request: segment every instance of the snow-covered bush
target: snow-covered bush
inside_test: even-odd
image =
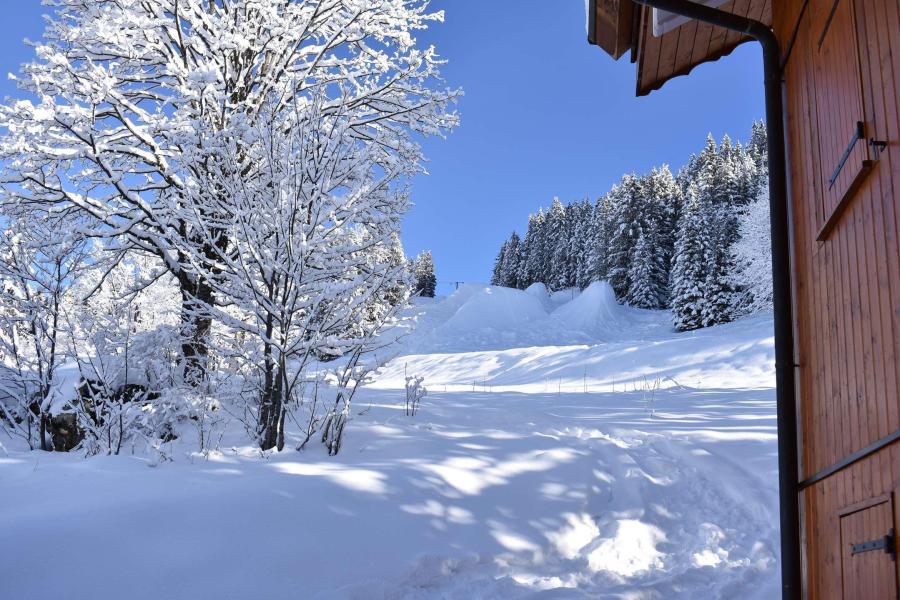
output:
[[[406,416],[415,416],[418,411],[421,400],[427,395],[427,390],[423,384],[425,379],[420,376],[407,376],[405,381],[406,403]]]
[[[363,352],[357,350],[349,359],[345,366],[335,373],[335,381],[334,390],[335,398],[333,403],[326,413],[321,428],[321,440],[329,454],[333,456],[338,454],[342,446],[346,426],[350,419],[353,398],[361,385],[365,382],[369,374],[370,367],[359,362]]]
[[[86,271],[71,290],[73,298],[65,313],[67,356],[77,370],[79,382],[75,394],[56,407],[56,411],[74,413],[83,439],[81,446],[90,454],[101,453],[118,454],[127,442],[150,441],[174,437],[177,424],[185,415],[184,407],[170,404],[183,395],[171,393],[177,390],[185,391],[179,366],[181,340],[177,323],[177,289],[170,277],[153,259],[133,253],[120,254],[95,243],[91,269]]]

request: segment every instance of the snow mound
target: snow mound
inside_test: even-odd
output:
[[[507,330],[516,328],[525,323],[547,319],[547,312],[540,300],[532,295],[515,289],[491,286],[483,289],[468,299],[445,324],[448,329],[465,332],[488,329]]]
[[[670,312],[638,309],[619,305],[611,288],[606,282],[596,282],[582,292],[575,288],[549,292],[544,284],[536,283],[525,290],[479,284],[463,285],[448,297],[427,305],[416,305],[414,331],[404,344],[403,352],[410,354],[424,354],[497,350],[538,346],[589,345],[627,340],[655,338],[672,334]]]
[[[616,338],[631,326],[641,311],[618,304],[613,289],[606,281],[593,283],[575,298],[556,309],[552,314],[553,319],[562,327],[569,330],[575,330],[602,339],[609,339],[613,333]]]
[[[550,293],[546,285],[540,282],[537,282],[532,284],[524,290],[525,293],[538,299],[547,311],[549,312],[553,306],[550,297]]]

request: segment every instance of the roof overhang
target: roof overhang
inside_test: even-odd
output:
[[[588,0],[588,40],[591,44],[598,45],[615,59],[620,58],[626,51],[631,49],[633,30],[633,16],[634,6],[631,0]]]
[[[588,42],[599,46],[616,59],[631,49],[631,61],[637,63],[637,95],[646,95],[674,77],[687,74],[698,64],[716,60],[731,53],[738,45],[750,40],[748,36],[636,4],[629,0],[588,0]],[[768,24],[772,21],[771,0],[698,0],[703,4]]]

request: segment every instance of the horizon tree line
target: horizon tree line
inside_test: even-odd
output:
[[[515,230],[503,244],[494,262],[491,284],[523,289],[539,281],[551,289],[584,288],[594,281],[608,281],[620,302],[639,308],[672,310],[675,328],[681,331],[722,323],[768,306],[771,300],[769,261],[766,132],[763,121],[753,123],[747,147],[725,135],[719,144],[710,134],[701,153],[692,155],[675,175],[666,164],[645,174],[627,174],[604,195],[593,202],[587,199],[565,205],[556,197],[549,208],[530,215],[524,239]]]

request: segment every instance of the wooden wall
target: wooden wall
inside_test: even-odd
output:
[[[886,0],[810,0],[801,17],[802,0],[784,0],[773,4],[773,25],[786,53],[796,29],[796,41],[786,63],[785,88],[790,188],[793,223],[794,294],[796,327],[801,449],[801,479],[806,479],[900,429],[900,401],[898,397],[898,368],[900,364],[900,188],[900,1]],[[896,597],[881,577],[890,564],[890,584],[896,586],[896,562],[885,563],[875,552],[849,556],[851,537],[864,537],[884,528],[886,514],[893,515],[893,527],[900,523],[894,492],[900,484],[900,445],[894,443],[801,491],[807,598],[865,598]],[[829,182],[852,138],[857,120],[864,122],[865,136],[889,142],[884,152],[862,142],[856,144],[834,182]]]

